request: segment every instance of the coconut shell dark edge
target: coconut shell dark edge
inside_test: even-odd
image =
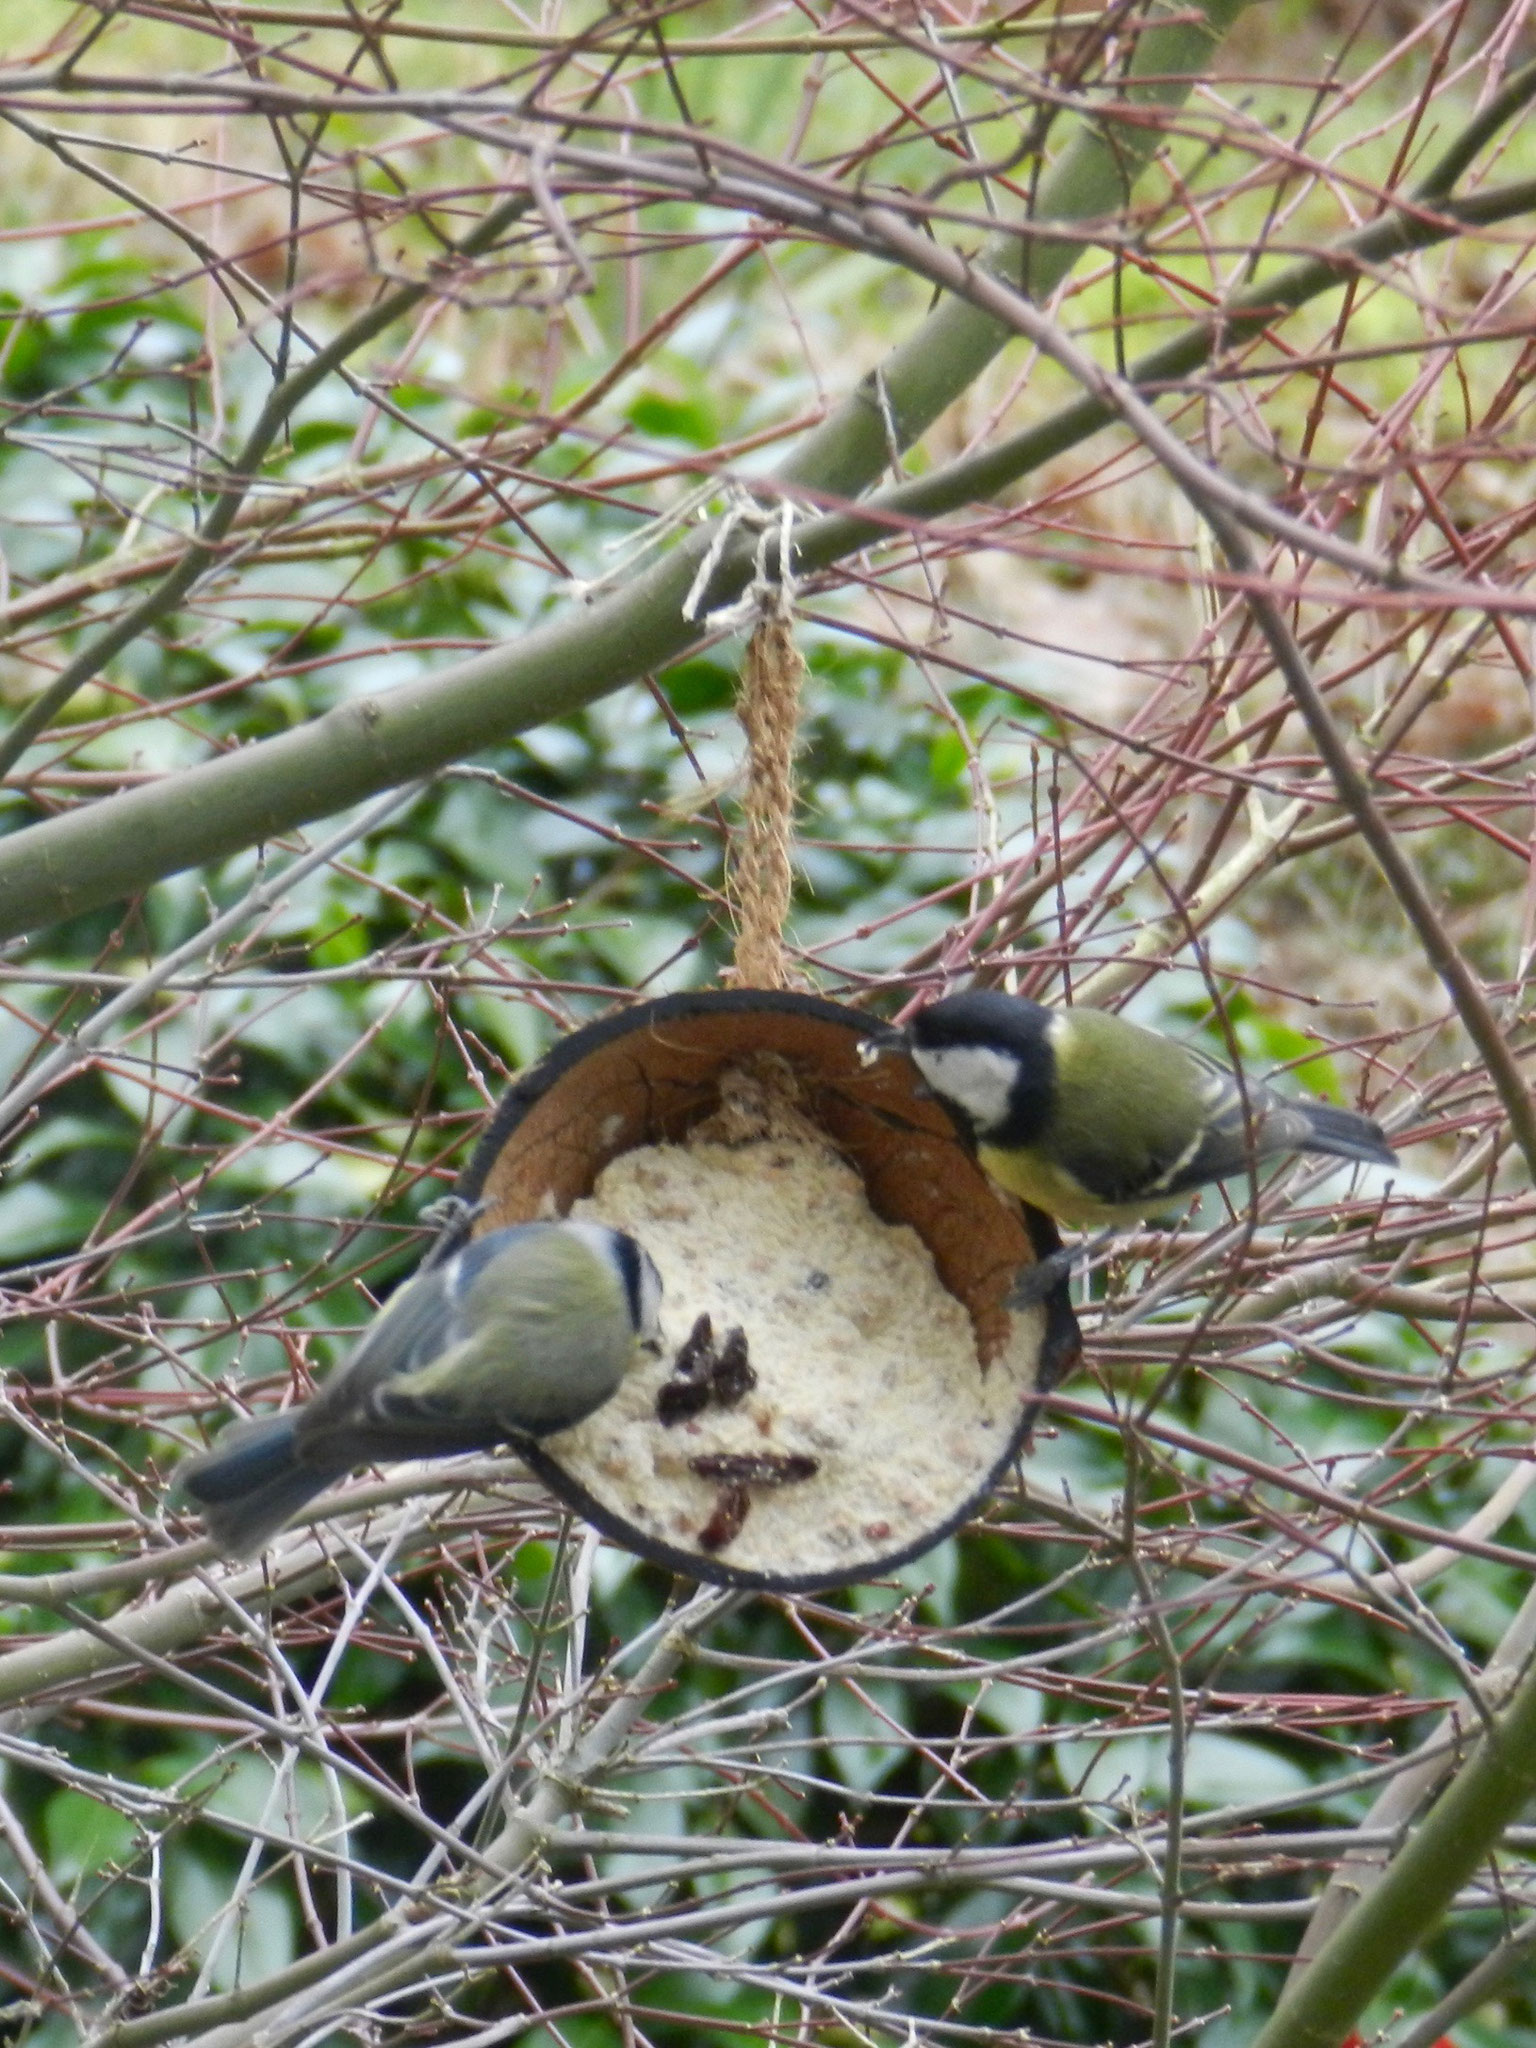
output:
[[[445,1230],[431,1256],[433,1261],[450,1255],[470,1232],[474,1211],[497,1158],[522,1119],[552,1085],[599,1046],[655,1023],[714,1011],[797,1012],[866,1032],[874,1028],[872,1020],[842,1004],[792,991],[729,990],[684,992],[629,1006],[570,1034],[517,1080],[498,1105],[453,1191],[469,1208]],[[1029,1439],[1042,1404],[1035,1397],[1026,1403],[1006,1448],[985,1479],[959,1507],[912,1542],[840,1573],[774,1574],[737,1567],[653,1538],[599,1502],[533,1440],[517,1442],[518,1456],[555,1496],[629,1552],[678,1575],[739,1590],[794,1594],[837,1590],[869,1581],[925,1555],[971,1519],[995,1491]],[[1065,1279],[1045,1300],[1046,1327],[1037,1364],[1037,1395],[1045,1395],[1065,1376],[1081,1354],[1081,1336]],[[1038,1259],[1062,1248],[1053,1219],[1022,1204],[1026,1227]]]
[[[649,1536],[601,1504],[535,1443],[518,1444],[518,1455],[555,1495],[628,1551],[680,1575],[734,1589],[795,1594],[835,1590],[867,1582],[925,1555],[970,1520],[992,1495],[1023,1448],[1039,1404],[1028,1402],[1001,1458],[978,1488],[941,1523],[931,1525],[914,1541],[843,1571],[826,1571],[804,1574],[778,1574],[735,1567],[695,1551],[686,1551]]]

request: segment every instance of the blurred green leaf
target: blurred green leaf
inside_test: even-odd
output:
[[[84,1792],[68,1787],[53,1793],[43,1811],[43,1828],[51,1872],[58,1885],[67,1889],[83,1876],[103,1872],[107,1864],[126,1865],[132,1858],[137,1837],[135,1825],[127,1815]]]
[[[182,1848],[168,1862],[164,1879],[169,1922],[177,1940],[194,1955],[215,1990],[222,1991],[257,1982],[290,1964],[296,1953],[294,1914],[287,1895],[270,1882],[256,1885],[236,1905],[228,1876],[191,1850]]]

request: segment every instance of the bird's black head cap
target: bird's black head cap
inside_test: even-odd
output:
[[[994,990],[968,990],[933,1002],[913,1016],[906,1027],[912,1042],[926,1048],[966,1045],[988,1045],[1020,1055],[1037,1056],[1041,1048],[1047,1049],[1051,1011],[1025,998]]]
[[[1053,1013],[1032,1001],[993,990],[971,990],[933,1002],[907,1023],[908,1046],[921,1069],[923,1053],[941,1056],[933,1069],[924,1069],[936,1094],[967,1119],[978,1136],[1002,1145],[1032,1144],[1050,1120],[1055,1092],[1055,1056],[1049,1034]],[[996,1055],[1010,1064],[1005,1113],[990,1118],[983,1127],[958,1091],[952,1092],[944,1085],[942,1055],[961,1056],[968,1051]],[[957,1057],[952,1068],[958,1076],[961,1067]]]

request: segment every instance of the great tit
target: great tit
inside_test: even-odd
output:
[[[1376,1122],[1360,1113],[1323,1104],[1290,1101],[1254,1080],[1240,1084],[1230,1069],[1201,1051],[1097,1009],[1053,1009],[996,991],[970,991],[931,1003],[897,1035],[928,1087],[970,1134],[985,1172],[999,1185],[1071,1226],[1110,1225],[1167,1213],[1183,1195],[1286,1153],[1313,1151],[1352,1161],[1396,1164],[1396,1157]]]
[[[651,1259],[633,1238],[595,1223],[551,1220],[493,1230],[439,1263],[430,1264],[397,1291],[363,1336],[349,1362],[309,1400],[278,1415],[238,1423],[180,1469],[179,1489],[194,1502],[215,1542],[230,1556],[254,1556],[308,1500],[362,1464],[461,1453],[556,1432],[580,1421],[613,1395],[641,1348],[658,1348],[661,1280]]]

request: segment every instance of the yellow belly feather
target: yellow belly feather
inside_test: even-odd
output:
[[[1179,1199],[1162,1193],[1141,1204],[1108,1204],[1093,1198],[1069,1172],[1036,1154],[1005,1150],[982,1143],[977,1150],[982,1167],[997,1184],[1060,1221],[1076,1228],[1134,1222],[1152,1214],[1165,1214],[1179,1206]]]

